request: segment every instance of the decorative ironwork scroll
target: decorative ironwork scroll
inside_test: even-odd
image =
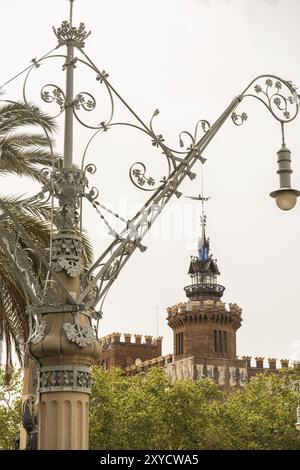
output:
[[[298,114],[299,108],[299,99],[297,92],[292,83],[284,80],[274,75],[261,75],[253,80],[241,94],[241,98],[251,97],[260,101],[269,111],[276,120],[283,124],[294,120]],[[233,124],[239,125],[243,124],[247,119],[248,117],[246,113],[236,114],[235,111],[232,115]]]

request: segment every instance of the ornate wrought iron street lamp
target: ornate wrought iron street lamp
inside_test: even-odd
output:
[[[229,105],[212,126],[205,119],[198,122],[193,133],[186,131],[180,133],[178,150],[167,146],[162,135],[154,131],[154,120],[160,111],[155,110],[148,125],[143,121],[112,86],[107,73],[96,66],[85,52],[85,41],[89,34],[82,23],[77,27],[73,26],[72,13],[74,0],[70,0],[70,18],[54,31],[58,44],[53,50],[39,59],[33,59],[27,70],[23,90],[23,99],[31,113],[36,114],[27,97],[27,83],[32,72],[37,70],[44,61],[59,58],[64,60],[63,68],[66,73],[66,91],[50,83],[42,87],[41,98],[45,103],[55,102],[65,114],[63,163],[59,166],[53,165],[52,171],[44,170],[47,181],[39,194],[31,200],[51,199],[53,210],[53,224],[56,228],[52,233],[49,260],[31,240],[5,203],[1,202],[2,213],[0,223],[8,217],[14,222],[16,233],[15,239],[8,237],[4,230],[0,232],[0,248],[13,259],[15,273],[21,283],[27,300],[31,329],[26,352],[37,364],[37,391],[33,399],[32,374],[27,374],[27,395],[24,399],[24,412],[23,423],[28,432],[27,438],[23,440],[23,447],[34,447],[34,437],[38,433],[37,448],[42,449],[88,449],[88,414],[90,385],[90,365],[99,357],[100,347],[97,338],[97,326],[102,314],[102,305],[109,289],[126,263],[137,248],[142,252],[146,249],[142,242],[144,237],[165,206],[173,196],[180,197],[179,187],[186,177],[195,178],[192,168],[199,161],[204,164],[203,152],[229,117],[239,126],[247,120],[246,113],[236,114],[235,109],[247,97],[254,97],[264,104],[281,126],[282,134],[282,146],[278,153],[280,189],[271,193],[280,208],[286,210],[293,207],[300,192],[291,188],[290,177],[290,152],[284,145],[284,126],[298,115],[299,101],[296,90],[290,82],[272,75],[262,75],[254,79]],[[128,126],[142,132],[150,139],[153,146],[162,152],[167,161],[168,173],[158,182],[148,175],[144,164],[140,161],[130,167],[130,178],[133,184],[140,189],[153,192],[143,207],[130,220],[126,220],[106,207],[99,201],[97,188],[89,189],[87,175],[95,173],[96,167],[92,164],[86,165],[86,158],[91,143],[96,136],[120,126]],[[82,240],[82,202],[84,198],[89,201],[106,225],[113,240],[89,270],[84,270],[84,254]],[[89,92],[74,92],[74,70],[78,64],[86,65],[95,75],[95,80],[106,89],[111,106],[109,114],[98,126],[86,125],[78,111],[93,111],[96,107],[96,100]],[[93,132],[84,151],[80,168],[73,165],[73,118]],[[19,253],[24,253],[24,247],[20,245],[17,233],[21,234],[29,249],[34,250],[38,254],[42,271],[46,273],[46,280],[43,287],[30,268],[21,266]],[[132,120],[120,123],[115,117],[115,100],[119,101],[130,113]],[[125,225],[118,233],[110,224],[105,216],[107,212]],[[60,51],[66,46],[66,54]],[[38,419],[32,416],[34,409]],[[186,138],[189,142],[184,150]],[[49,146],[52,151],[50,138]]]

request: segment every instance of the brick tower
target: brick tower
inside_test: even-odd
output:
[[[229,304],[229,310],[221,300],[225,288],[219,284],[216,277],[220,274],[217,262],[210,253],[210,242],[206,235],[206,216],[204,212],[204,203],[207,199],[200,196],[196,198],[202,202],[201,235],[198,241],[197,255],[191,257],[188,273],[192,283],[184,288],[188,300],[167,309],[168,313],[168,325],[172,328],[174,335],[174,361],[193,357],[194,363],[206,366],[208,358],[210,367],[216,367],[220,365],[228,367],[237,365],[236,348],[236,331],[241,325],[241,309],[235,304]]]

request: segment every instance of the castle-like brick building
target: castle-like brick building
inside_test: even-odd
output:
[[[158,357],[161,357],[162,351],[162,337],[154,338],[151,336],[144,336],[144,340],[142,343],[142,335],[134,334],[136,335],[116,333],[112,333],[111,335],[101,338],[102,349],[100,363],[101,366],[106,369],[113,367],[117,367],[124,369],[136,365],[141,365],[144,361],[151,360]]]
[[[227,309],[225,304],[221,299],[226,288],[218,283],[219,268],[216,261],[210,253],[210,242],[206,235],[206,218],[204,211],[203,203],[206,199],[199,197],[202,202],[202,213],[201,222],[202,234],[198,241],[197,255],[191,257],[188,273],[191,281],[184,289],[187,297],[186,301],[167,308],[167,318],[168,324],[173,331],[173,342],[174,346],[173,355],[161,356],[162,338],[144,337],[137,335],[114,333],[101,339],[102,347],[101,357],[99,363],[103,368],[118,367],[124,370],[126,374],[133,375],[141,371],[147,371],[150,367],[157,366],[164,367],[172,381],[183,379],[199,379],[207,377],[215,381],[222,387],[242,386],[254,375],[265,370],[269,373],[274,373],[278,372],[276,359],[268,358],[268,366],[264,368],[264,357],[255,357],[255,366],[252,365],[251,356],[237,357],[236,344],[236,333],[242,322],[241,309],[236,303],[230,303]],[[280,360],[282,368],[289,366],[289,360]],[[295,366],[298,370],[300,365]]]

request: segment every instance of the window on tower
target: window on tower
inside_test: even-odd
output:
[[[223,331],[223,341],[224,349],[224,353],[227,354],[227,332],[225,331]]]
[[[176,346],[176,356],[182,355],[183,353],[183,332],[176,334],[176,342],[175,340]]]
[[[217,353],[223,354],[227,354],[227,331],[215,330],[213,332],[214,352]]]

